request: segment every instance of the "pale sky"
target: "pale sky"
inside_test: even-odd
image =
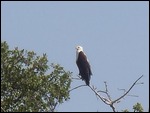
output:
[[[78,73],[78,69],[75,62],[76,58],[76,53],[75,46],[79,45],[83,46],[84,51],[89,59],[91,66],[93,75],[90,82],[99,90],[104,90],[104,81],[107,81],[108,85],[108,90],[113,100],[117,98],[124,93],[117,90],[120,88],[128,89],[136,79],[142,75],[145,76],[138,82],[144,82],[144,85],[137,85],[131,90],[130,95],[138,95],[139,97],[126,96],[121,102],[115,105],[116,109],[119,111],[126,109],[132,110],[132,106],[139,101],[143,105],[144,111],[148,111],[149,101],[149,2],[91,2],[70,2],[59,2],[61,1],[53,2],[32,2],[14,2],[8,1],[6,2],[1,2],[1,40],[7,42],[11,49],[15,47],[35,52],[39,55],[46,53],[48,57],[49,63],[58,63],[66,69],[64,70],[73,72],[73,77],[77,77]],[[71,92],[69,101],[65,102],[57,107],[56,110],[65,112],[70,111],[112,111],[110,107],[104,104],[101,100],[97,99],[94,93],[87,87],[82,87]],[[72,88],[86,83],[81,80],[73,80],[71,87]]]

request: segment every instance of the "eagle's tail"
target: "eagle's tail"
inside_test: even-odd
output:
[[[89,80],[85,80],[86,85],[90,86],[88,85],[90,84]]]

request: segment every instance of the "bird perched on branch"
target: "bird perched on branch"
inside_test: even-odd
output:
[[[81,79],[85,81],[86,85],[88,85],[89,87],[90,79],[92,74],[90,65],[86,55],[83,51],[83,47],[79,46],[77,46],[76,49],[76,63],[78,67],[79,71],[79,75],[81,76]]]

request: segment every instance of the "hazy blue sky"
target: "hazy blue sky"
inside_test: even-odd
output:
[[[39,55],[46,53],[48,56],[49,63],[58,63],[67,70],[73,72],[73,76],[76,77],[78,73],[78,69],[75,62],[76,56],[75,46],[79,45],[83,46],[84,50],[87,55],[91,65],[93,74],[90,84],[96,86],[99,90],[104,90],[104,81],[107,81],[110,94],[114,100],[115,99],[124,93],[116,89],[119,88],[123,88],[128,89],[136,79],[142,75],[145,76],[139,81],[145,83],[142,85],[136,85],[129,94],[134,95],[138,95],[139,97],[134,97],[128,96],[122,99],[120,103],[115,105],[116,109],[119,111],[126,108],[131,110],[133,105],[137,102],[141,102],[146,112],[148,110],[149,102],[149,2],[1,2],[1,40],[5,41],[9,44],[11,49],[17,46],[21,49],[29,50],[33,50]],[[83,87],[71,92],[70,96],[70,100],[56,107],[58,111],[111,111],[110,107],[106,105],[100,100],[98,100],[93,92],[87,87]],[[71,86],[74,87],[85,83],[84,81],[74,80]]]

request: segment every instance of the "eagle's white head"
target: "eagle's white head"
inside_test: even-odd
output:
[[[76,46],[77,53],[80,53],[78,52],[83,51],[83,47],[79,46]]]
[[[80,52],[82,51],[83,53],[83,47],[79,46],[76,46],[76,60],[77,60]]]

